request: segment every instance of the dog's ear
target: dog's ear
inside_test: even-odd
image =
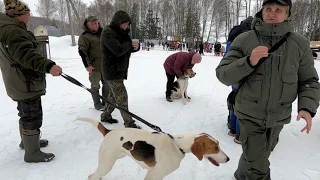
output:
[[[191,147],[191,152],[201,161],[203,158],[204,152],[205,150],[204,143],[200,141],[195,141]]]

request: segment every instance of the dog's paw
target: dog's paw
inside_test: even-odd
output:
[[[96,178],[95,175],[96,174],[92,174],[88,176],[88,180],[97,180],[97,179],[102,180],[102,178]]]

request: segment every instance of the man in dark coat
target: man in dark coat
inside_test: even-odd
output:
[[[170,55],[165,61],[163,65],[166,73],[167,78],[166,93],[166,99],[168,102],[172,102],[171,95],[171,90],[173,89],[175,77],[180,78],[182,78],[184,74],[184,70],[188,69],[192,69],[194,65],[200,63],[202,59],[201,55],[197,53],[193,52],[177,52],[177,53]]]
[[[112,103],[117,105],[122,108],[128,110],[128,95],[126,89],[124,85],[124,79],[127,79],[129,64],[129,60],[132,52],[139,51],[139,42],[132,42],[131,38],[129,35],[131,20],[130,16],[126,12],[122,11],[117,11],[113,17],[110,25],[103,30],[101,37],[101,46],[103,54],[102,64],[103,74],[104,79],[106,80],[110,88],[108,96],[108,100]],[[107,104],[105,109],[101,116],[101,122],[116,123],[118,121],[112,118],[111,113],[114,109],[113,105]],[[135,123],[131,116],[125,112],[121,111],[121,114],[123,118],[125,127],[139,128]]]
[[[40,129],[42,125],[43,115],[41,98],[46,92],[46,80],[45,73],[49,73],[53,76],[59,76],[62,71],[62,69],[53,62],[40,54],[37,50],[38,44],[32,32],[28,31],[26,26],[30,19],[30,10],[26,5],[19,1],[15,0],[4,0],[6,15],[0,12],[0,66],[4,83],[8,96],[18,104],[17,108],[19,112],[18,115],[20,117],[19,124],[20,133],[22,140],[20,144],[20,147],[25,149],[24,161],[29,163],[34,162],[49,162],[56,156],[51,153],[45,153],[40,150],[40,147],[44,147],[48,145],[48,140],[40,140]]]

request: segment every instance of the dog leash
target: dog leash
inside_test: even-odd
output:
[[[72,83],[90,92],[90,93],[95,95],[99,97],[107,103],[116,108],[120,110],[125,112],[139,121],[143,123],[148,126],[154,130],[158,132],[160,132],[164,133],[161,129],[161,128],[157,126],[152,124],[138,116],[132,113],[127,110],[120,107],[116,105],[115,105],[109,101],[104,97],[102,96],[98,93],[94,91],[93,91],[82,84],[79,81],[72,77],[62,72],[60,75],[67,80]]]
[[[117,106],[112,103],[98,93],[94,91],[93,91],[85,86],[77,80],[74,78],[62,72],[60,75],[67,80],[72,83],[88,91],[92,94],[94,94],[98,96],[107,103],[118,109],[127,113],[136,119],[145,124],[154,130],[160,133],[163,133],[167,135],[172,139],[173,143],[175,143],[179,149],[180,151],[183,155],[185,154],[184,150],[182,150],[174,140],[174,137],[170,134],[162,131],[160,127],[157,126],[152,124],[138,116],[128,111],[127,110]]]

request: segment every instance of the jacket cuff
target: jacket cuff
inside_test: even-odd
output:
[[[56,63],[52,61],[48,63],[46,67],[46,73],[50,73],[50,69],[55,65],[56,65]]]
[[[317,114],[315,113],[314,113],[309,110],[305,108],[302,108],[301,110],[300,108],[298,112],[302,111],[302,110],[310,113],[310,114],[312,118]]]
[[[248,65],[252,68],[255,69],[256,67],[257,66],[252,66],[250,62],[250,56],[248,56],[246,60]]]
[[[237,61],[237,66],[239,67],[243,67],[244,70],[248,73],[250,73],[254,70],[256,69],[252,66],[251,66],[249,62],[248,63],[249,56],[247,57],[242,58],[238,60]]]

